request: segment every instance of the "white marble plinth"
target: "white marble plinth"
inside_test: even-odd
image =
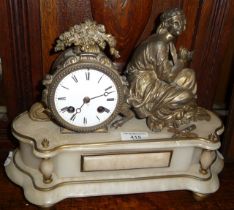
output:
[[[6,165],[6,173],[11,180],[24,189],[24,193],[27,200],[32,203],[41,206],[49,206],[69,197],[77,197],[105,195],[137,193],[186,189],[201,194],[207,194],[214,193],[219,187],[218,173],[223,169],[223,159],[217,150],[220,146],[218,135],[222,134],[223,128],[221,121],[211,112],[211,121],[201,121],[195,122],[196,128],[193,132],[197,134],[197,138],[172,138],[173,134],[164,129],[162,132],[156,133],[149,131],[145,124],[144,120],[133,119],[121,128],[116,130],[110,129],[108,133],[96,133],[88,134],[62,133],[59,127],[52,122],[43,122],[31,121],[26,111],[14,121],[12,127],[12,133],[20,141],[20,148],[15,150]],[[140,132],[146,134],[141,140],[123,140],[121,134],[128,133]]]

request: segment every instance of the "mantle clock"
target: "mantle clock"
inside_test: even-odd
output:
[[[163,121],[151,121],[158,119],[159,113],[151,110],[147,112],[146,108],[152,107],[148,97],[140,104],[140,99],[136,97],[144,87],[137,92],[131,88],[141,80],[133,79],[139,76],[134,74],[129,76],[119,74],[111,60],[111,56],[118,57],[118,52],[115,48],[116,42],[112,35],[106,34],[104,26],[91,21],[87,21],[73,27],[59,37],[55,50],[65,50],[54,63],[51,73],[47,75],[43,81],[45,88],[42,94],[42,101],[33,105],[30,111],[22,113],[12,122],[12,132],[15,138],[19,141],[20,147],[10,153],[5,163],[5,169],[8,177],[15,183],[23,188],[26,199],[33,204],[44,207],[49,207],[66,198],[77,197],[137,193],[176,190],[187,190],[192,191],[195,198],[199,200],[218,190],[219,186],[218,174],[223,169],[223,157],[218,151],[220,147],[219,135],[224,131],[222,123],[218,117],[212,112],[198,108],[182,110],[184,112],[173,111],[174,115]],[[178,17],[178,11],[174,10],[163,17],[161,21],[167,21],[168,15]],[[133,63],[137,60],[131,60],[127,68],[131,74]],[[182,50],[183,59],[190,54],[186,51]],[[164,88],[165,93],[170,94],[169,89]],[[151,80],[146,80],[144,84],[150,84]],[[166,110],[164,105],[160,110]],[[144,112],[139,113],[144,107]],[[105,52],[109,50],[108,56]],[[148,113],[147,117],[142,115]],[[180,118],[182,115],[187,118]],[[171,119],[176,119],[172,123]]]

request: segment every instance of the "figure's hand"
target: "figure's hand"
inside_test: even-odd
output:
[[[178,55],[179,58],[185,61],[189,61],[192,60],[193,52],[186,49],[187,48],[182,48],[182,46],[179,50]]]
[[[185,65],[185,61],[181,59],[178,59],[176,63],[174,65],[171,70],[171,72],[169,72],[168,77],[168,81],[169,83],[173,82],[178,73],[183,69]]]

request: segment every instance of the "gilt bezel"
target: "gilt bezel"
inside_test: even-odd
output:
[[[88,62],[83,62],[70,65],[62,69],[54,75],[53,81],[51,83],[48,89],[48,107],[50,110],[53,118],[57,123],[63,127],[73,131],[85,133],[86,132],[92,132],[94,131],[102,128],[109,125],[114,118],[118,115],[121,109],[121,107],[123,103],[123,90],[122,83],[120,77],[118,73],[115,69],[105,66],[95,62],[92,63],[91,64],[89,60]],[[63,78],[67,76],[69,74],[75,71],[78,71],[85,68],[88,68],[96,70],[101,72],[107,75],[113,82],[116,86],[117,91],[118,99],[115,109],[109,118],[97,125],[84,127],[76,126],[64,120],[60,115],[57,110],[55,106],[55,92],[57,87]]]

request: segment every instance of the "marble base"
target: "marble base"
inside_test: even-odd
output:
[[[23,188],[26,199],[33,204],[40,206],[50,206],[66,198],[105,195],[124,194],[150,192],[174,190],[189,190],[195,193],[195,195],[207,195],[213,193],[218,190],[219,186],[218,173],[223,169],[223,159],[221,155],[217,150],[220,146],[218,135],[222,133],[223,129],[222,124],[218,118],[211,113],[212,117],[210,122],[196,122],[196,127],[197,138],[181,138],[173,139],[171,133],[165,130],[160,133],[151,133],[145,126],[145,122],[138,120],[131,120],[127,125],[120,129],[111,131],[106,134],[61,134],[58,126],[51,122],[44,123],[31,121],[26,112],[14,121],[13,126],[13,135],[20,141],[20,147],[13,152],[6,162],[5,167],[7,175],[12,181]],[[147,133],[143,139],[139,140],[122,140],[121,134],[128,132],[132,133],[138,131]],[[43,128],[51,132],[41,132]],[[97,138],[89,138],[94,135]]]

